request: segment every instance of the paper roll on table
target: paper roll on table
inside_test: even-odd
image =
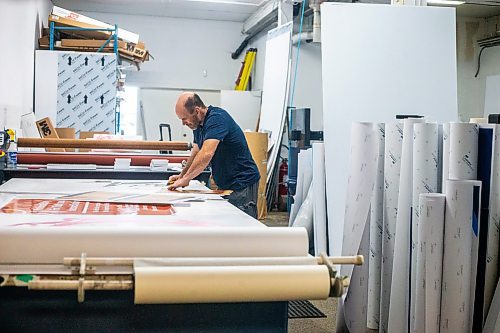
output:
[[[303,266],[298,265],[294,266],[267,266],[197,267],[135,267],[135,304],[199,303],[244,302],[261,302],[315,299],[326,299],[330,293],[330,276],[328,268],[322,265],[313,266],[307,265]]]

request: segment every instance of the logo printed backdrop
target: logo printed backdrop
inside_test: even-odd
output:
[[[76,135],[81,131],[103,131],[115,133],[116,81],[116,56],[111,54],[67,53],[61,53],[58,57],[57,90],[57,112],[56,121],[57,127],[66,127],[75,128]]]

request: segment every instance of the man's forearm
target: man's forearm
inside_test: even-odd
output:
[[[189,167],[188,169],[186,165],[185,171],[186,170],[187,170],[185,174],[181,175],[182,178],[186,178],[190,180],[194,179],[196,177],[204,171],[205,169],[209,164],[213,156],[213,153],[209,152],[199,151],[195,156],[192,162]]]
[[[180,174],[180,177],[183,177],[189,170],[196,156],[199,151],[199,149],[195,148],[194,147],[191,153],[191,154],[187,160],[185,167],[182,170]]]

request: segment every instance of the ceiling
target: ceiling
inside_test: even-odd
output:
[[[475,4],[467,2],[467,3],[457,6],[456,9],[457,16],[466,17],[489,17],[493,16],[500,15],[500,5],[492,3],[490,4]]]
[[[53,4],[73,11],[80,11],[112,13],[154,16],[161,16],[228,21],[243,22],[255,11],[261,3],[269,0],[139,0],[52,0]]]

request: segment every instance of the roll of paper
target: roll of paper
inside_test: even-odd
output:
[[[369,249],[370,203],[375,182],[378,157],[378,140],[372,123],[352,123],[348,183],[347,189],[342,254],[368,254]],[[355,268],[351,265],[342,265],[340,274],[351,276],[351,284],[343,301],[339,303],[337,326],[339,328],[346,326],[351,333],[360,332],[365,332],[367,327],[367,312],[368,274],[367,265]]]
[[[384,216],[381,271],[381,288],[380,311],[380,323],[379,327],[381,332],[387,332],[391,287],[393,263],[394,246],[396,227],[398,199],[400,175],[403,132],[403,125],[400,123],[391,123],[385,125],[385,148],[384,171]]]
[[[445,195],[440,193],[419,194],[419,223],[418,244],[416,254],[416,279],[414,332],[426,332],[430,333],[439,332],[439,321],[441,294],[442,260],[445,205]]]
[[[435,123],[418,123],[414,124],[413,157],[413,181],[411,235],[411,269],[410,324],[410,332],[415,331],[416,282],[417,272],[417,257],[419,238],[419,197],[421,193],[434,193],[438,191],[439,184],[438,175],[440,166],[440,159],[438,155],[438,125]]]
[[[480,130],[484,136],[486,143],[479,146],[480,151],[479,176],[483,183],[483,189],[488,184],[485,184],[489,177],[488,196],[488,202],[483,193],[482,199],[483,207],[487,204],[487,208],[488,216],[482,216],[482,220],[487,219],[487,236],[485,268],[484,297],[483,313],[485,318],[489,310],[493,297],[498,279],[498,264],[500,236],[499,234],[500,214],[500,125],[489,124],[491,125],[481,125]],[[491,158],[491,167],[488,169],[488,154]],[[486,155],[485,161],[481,161],[483,155]],[[483,154],[482,150],[486,150]]]
[[[444,236],[443,265],[440,332],[466,333],[472,331],[472,323],[474,299],[479,231],[481,182],[466,180],[448,180],[446,187],[446,206]]]
[[[313,197],[312,184],[311,184],[305,199],[302,203],[297,214],[293,223],[292,227],[305,228],[308,234],[309,243],[311,246],[314,242],[313,211]]]
[[[318,265],[318,259],[311,256],[302,256],[300,257],[226,257],[214,258],[215,257],[206,258],[137,258],[133,260],[134,267],[143,267],[184,266],[246,266],[279,265]]]
[[[477,179],[478,147],[478,134],[479,128],[477,124],[465,123],[450,123],[450,149],[449,172],[449,179],[460,180],[473,180]]]
[[[446,186],[446,182],[449,178],[449,173],[450,151],[450,123],[444,123],[443,126],[443,138],[442,161],[442,181],[441,192],[445,194]]]
[[[315,299],[325,299],[329,296],[330,288],[330,275],[327,267],[323,265],[312,266],[308,265],[302,266],[276,266],[186,267],[135,267],[135,282],[134,295],[136,304],[163,304],[196,303],[247,302],[264,302]]]
[[[206,227],[168,227],[164,228],[152,227],[145,229],[120,229],[108,227],[93,228],[76,226],[71,228],[14,228],[7,230],[2,230],[2,242],[0,242],[0,263],[33,263],[54,264],[61,263],[64,257],[79,257],[83,251],[90,257],[124,257],[128,258],[139,257],[261,257],[304,256],[308,255],[308,236],[306,230],[302,228]],[[31,244],[23,247],[19,244]]]
[[[303,202],[306,198],[312,181],[312,149],[308,149],[300,152],[299,151],[298,162],[297,183],[296,188],[296,193],[294,197],[294,201],[290,215],[289,226],[293,226],[295,218],[298,213]]]
[[[378,147],[378,155],[377,159],[375,183],[371,200],[370,209],[370,214],[369,257],[368,294],[367,317],[367,328],[375,330],[379,329],[380,307],[381,273],[382,245],[383,219],[384,204],[383,200],[384,192],[384,157],[385,135],[385,123],[374,124]]]
[[[412,215],[413,163],[413,132],[414,124],[424,122],[424,119],[404,119],[403,138],[400,181],[399,188],[398,208],[395,245],[393,267],[393,272],[397,272],[392,277],[388,332],[406,332],[408,329],[407,319],[409,314],[410,290],[410,259],[411,245],[410,232]]]
[[[327,243],[327,225],[326,190],[325,167],[325,152],[323,143],[312,143],[313,165],[313,191],[314,195],[313,208],[314,238],[315,254],[318,255],[323,252],[326,253],[328,248]]]

